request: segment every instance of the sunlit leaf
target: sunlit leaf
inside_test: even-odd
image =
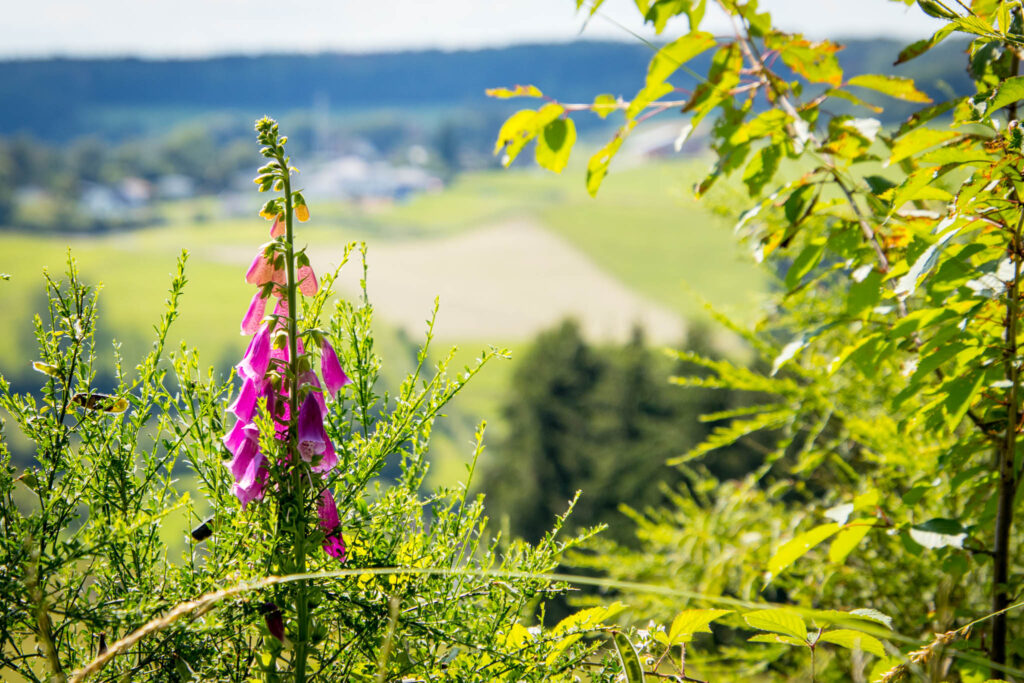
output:
[[[792,610],[781,608],[783,609],[767,609],[750,612],[743,615],[744,621],[753,628],[796,638],[804,643],[807,639],[807,629],[804,621],[799,614]]]
[[[885,648],[881,641],[871,635],[851,629],[838,629],[833,631],[827,631],[820,636],[818,642],[832,643],[851,650],[860,650],[881,657],[885,656]]]
[[[494,88],[485,90],[486,95],[496,98],[505,99],[515,97],[533,97],[538,98],[543,96],[542,92],[535,86],[531,85],[517,85],[512,88]]]
[[[930,148],[948,141],[960,135],[955,131],[941,131],[928,128],[917,128],[897,138],[893,145],[887,165],[893,165],[904,159]]]
[[[574,121],[568,118],[559,118],[548,123],[537,136],[536,153],[536,160],[539,165],[559,174],[565,167],[568,162],[571,151],[576,141],[576,131]]]
[[[777,576],[813,548],[840,530],[841,525],[834,523],[829,523],[814,528],[797,536],[783,544],[775,553],[769,561],[766,583]]]
[[[592,107],[594,112],[602,118],[606,118],[611,113],[617,109],[617,100],[612,94],[600,94],[595,97]]]
[[[731,614],[733,610],[707,609],[691,609],[682,612],[676,616],[671,625],[668,635],[668,642],[670,646],[688,642],[692,639],[693,634],[703,632],[710,633],[709,623],[727,614]]]
[[[792,636],[788,636],[771,633],[762,633],[750,637],[747,642],[772,643],[776,643],[802,647],[808,647],[807,643],[800,639]]]
[[[894,76],[875,74],[865,74],[850,79],[847,84],[851,85],[866,88],[900,99],[912,102],[930,103],[932,100],[927,95],[916,88],[913,79]]]
[[[871,523],[854,523],[838,532],[829,547],[829,561],[836,564],[842,564],[845,560],[849,553],[853,551],[870,531],[872,527]]]
[[[649,64],[647,76],[647,85],[662,83],[686,62],[712,47],[716,44],[713,36],[707,32],[695,31],[677,39],[659,49]]]

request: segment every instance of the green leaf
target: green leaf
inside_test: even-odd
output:
[[[571,151],[576,141],[576,131],[573,119],[559,118],[548,123],[537,137],[536,154],[536,160],[539,165],[556,173],[561,173],[568,162]]]
[[[848,314],[854,317],[859,316],[866,311],[870,310],[877,305],[881,295],[883,277],[881,273],[870,266],[865,266],[870,269],[867,275],[860,280],[853,278],[848,291],[846,302],[846,309]]]
[[[955,131],[941,131],[928,128],[917,128],[897,138],[892,147],[890,155],[886,165],[891,166],[904,159],[930,148],[951,140],[960,134]]]
[[[907,272],[899,279],[894,287],[894,292],[898,297],[905,299],[915,291],[921,278],[927,274],[935,265],[941,252],[948,241],[959,232],[959,228],[945,232],[937,242],[931,245],[921,253]]]
[[[632,124],[628,124],[617,132],[615,136],[603,147],[594,154],[588,162],[586,176],[586,186],[589,194],[594,197],[607,173],[610,162],[621,146],[624,138],[632,128]]]
[[[807,640],[807,628],[802,618],[793,610],[783,608],[760,610],[744,614],[743,618],[750,627],[760,630],[792,637],[799,640],[804,645]]]
[[[484,90],[487,96],[502,99],[506,99],[514,97],[533,97],[538,98],[543,96],[542,92],[533,85],[517,85],[513,88],[496,88]]]
[[[917,543],[925,548],[934,549],[949,547],[962,548],[967,536],[967,532],[957,520],[941,518],[935,518],[909,529],[909,535]]]
[[[691,609],[679,613],[673,621],[669,630],[667,643],[670,647],[682,643],[690,642],[694,634],[703,632],[710,633],[709,623],[725,615],[733,612],[733,610],[707,609]]]
[[[873,636],[862,632],[850,629],[839,629],[832,631],[827,631],[820,636],[818,642],[832,643],[851,650],[860,650],[881,657],[886,655],[882,642]]]
[[[819,263],[823,255],[826,244],[824,241],[815,241],[808,244],[804,248],[793,261],[786,273],[785,284],[788,290],[792,290],[798,286],[806,275]]]
[[[536,133],[536,110],[520,110],[510,116],[503,124],[499,131],[493,154],[497,154],[504,148],[508,154],[510,163],[522,148]]]
[[[808,647],[807,643],[797,638],[776,634],[763,633],[750,637],[747,642],[778,643],[801,647]]]
[[[759,195],[762,189],[774,176],[778,168],[782,152],[780,145],[770,144],[761,148],[756,152],[748,163],[742,178],[748,189],[748,193],[753,197]]]
[[[955,30],[955,26],[950,24],[941,28],[933,34],[930,38],[917,41],[903,49],[899,54],[893,66],[895,66],[911,60],[923,54],[941,42]]]
[[[603,119],[617,109],[617,100],[612,94],[600,94],[595,97],[592,107],[593,111]]]
[[[645,22],[653,24],[658,35],[663,31],[668,20],[673,17],[685,13],[688,18],[690,29],[695,29],[702,19],[705,11],[706,0],[656,0],[644,14]]]
[[[990,115],[996,110],[1024,99],[1024,76],[1016,76],[1007,79],[999,84],[988,103],[986,111],[986,115]]]
[[[736,130],[729,138],[730,145],[737,145],[764,137],[770,136],[774,137],[785,132],[786,125],[792,121],[792,117],[779,109],[768,109],[736,129]]]
[[[946,382],[941,386],[940,391],[946,395],[943,405],[946,412],[946,424],[949,429],[955,429],[963,419],[970,407],[974,398],[980,390],[985,378],[985,373],[976,371],[970,374],[960,377],[956,377]]]
[[[769,561],[766,579],[766,585],[774,578],[813,548],[837,532],[842,527],[836,523],[829,523],[814,528],[795,537],[782,545],[776,552]]]
[[[916,88],[913,80],[909,78],[876,74],[865,74],[849,79],[848,85],[866,88],[900,99],[912,102],[929,103],[933,101],[927,95]]]
[[[621,663],[628,683],[643,683],[645,679],[644,673],[639,658],[635,649],[627,636],[620,632],[615,632],[613,638],[615,647]]]
[[[710,48],[715,46],[715,39],[711,34],[699,31],[694,31],[660,48],[649,64],[646,82],[648,86],[662,83],[678,69],[681,65]]]
[[[825,83],[833,87],[839,87],[842,82],[843,73],[835,54],[841,47],[828,41],[814,43],[797,37],[779,45],[777,41],[769,41],[769,46],[780,50],[780,56],[782,60],[789,68],[809,81]]]
[[[893,618],[875,609],[869,608],[861,608],[859,609],[851,610],[849,614],[856,617],[873,621],[884,625],[891,630]]]
[[[846,558],[856,547],[870,531],[872,527],[870,523],[868,522],[861,524],[856,523],[840,530],[831,544],[829,550],[829,561],[836,564],[840,564],[844,563]]]
[[[604,0],[591,0],[591,4],[590,9],[589,16],[593,16],[599,9],[604,2]],[[584,5],[587,0],[576,0],[576,6],[577,12]]]

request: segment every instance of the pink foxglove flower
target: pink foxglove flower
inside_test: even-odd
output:
[[[245,335],[251,335],[256,333],[260,326],[265,313],[267,300],[263,296],[261,290],[258,290],[254,296],[244,317],[241,324],[241,333]]]
[[[283,214],[278,214],[274,219],[270,232],[270,238],[276,238],[285,234],[286,230],[286,225],[283,219]]]
[[[336,395],[339,390],[344,386],[352,382],[341,367],[336,353],[332,346],[325,338],[322,343],[321,348],[321,370],[327,389],[332,395]]]
[[[300,385],[308,385],[314,387],[317,391],[310,391],[310,395],[313,395],[318,404],[323,415],[327,416],[327,408],[324,396],[319,379],[315,373],[311,371],[307,371],[300,375]]]
[[[307,265],[299,266],[296,276],[300,292],[306,296],[314,296],[318,290],[318,284],[316,276],[311,266]]]
[[[236,436],[235,429],[225,437],[224,441],[234,455],[229,467],[235,479],[233,492],[245,508],[250,501],[263,498],[264,486],[269,474],[263,454],[259,451],[258,436],[258,428],[252,424],[244,424],[241,430],[241,437]]]
[[[321,500],[318,507],[319,524],[325,535],[322,547],[327,554],[344,562],[346,558],[346,546],[340,527],[340,522],[336,504],[333,494],[328,490],[324,490],[321,495]]]
[[[263,324],[252,338],[242,359],[236,367],[240,376],[258,384],[262,384],[267,371],[271,355],[271,343],[269,325]]]
[[[312,462],[314,458],[327,452],[330,445],[330,440],[323,426],[323,414],[315,398],[311,395],[307,395],[300,408],[297,421],[297,437],[299,454],[306,462]]]
[[[260,394],[260,390],[256,383],[251,379],[246,378],[243,383],[242,387],[234,403],[228,408],[228,412],[234,414],[239,420],[249,422],[256,410],[257,400]]]
[[[274,255],[268,258],[265,254],[262,247],[251,264],[245,276],[245,281],[250,284],[260,286],[273,281],[276,269],[272,260]]]

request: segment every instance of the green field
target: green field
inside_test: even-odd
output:
[[[371,297],[373,273],[373,245],[446,237],[513,218],[530,218],[570,243],[606,272],[636,292],[688,317],[700,315],[703,306],[688,287],[718,306],[735,311],[749,310],[765,286],[761,275],[736,242],[725,220],[698,206],[688,191],[705,164],[692,161],[650,164],[611,174],[597,199],[586,196],[581,169],[571,166],[561,177],[526,169],[466,174],[440,194],[420,196],[407,203],[370,211],[343,203],[313,205],[313,221],[302,226],[301,239],[313,249],[326,244],[336,249],[349,240],[366,240],[370,246]],[[216,202],[206,199],[161,206],[162,224],[133,231],[81,237],[5,233],[0,268],[12,278],[0,284],[0,315],[11,326],[0,347],[0,371],[10,377],[24,377],[33,356],[31,317],[43,305],[43,269],[59,277],[69,248],[87,281],[101,285],[101,339],[118,338],[128,363],[134,363],[150,344],[153,325],[158,321],[178,253],[189,250],[188,283],[171,340],[200,347],[204,361],[226,369],[242,352],[246,342],[236,326],[253,291],[243,282],[244,264],[224,258],[225,252],[245,256],[266,240],[266,223],[258,218],[208,219],[217,212]],[[486,417],[496,433],[501,431],[499,408],[513,362],[497,362],[483,372],[452,405],[450,434],[437,445],[442,481],[459,474],[457,453],[469,454],[472,425]],[[412,354],[384,318],[378,320],[379,347],[391,369],[388,378],[398,378]],[[487,345],[523,348],[530,335],[515,339],[487,338],[439,339],[437,352],[455,342],[460,346],[459,363],[469,362]],[[515,295],[517,282],[507,282],[510,301]],[[415,344],[421,336],[411,331],[408,335]],[[101,348],[108,364],[112,355]]]

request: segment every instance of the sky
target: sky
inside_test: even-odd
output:
[[[593,39],[631,39],[630,30],[652,38],[654,33],[644,28],[632,0],[606,0],[598,16],[585,23],[585,12],[577,13],[573,0],[228,0],[14,0],[6,5],[0,32],[0,58],[70,55],[176,57],[245,53],[342,51],[361,52],[425,48],[457,49],[543,41],[569,41],[581,36]],[[937,21],[897,0],[761,0],[761,8],[771,11],[778,27],[815,38],[891,36],[915,40],[938,28]],[[721,15],[711,10],[705,25],[710,31],[725,32],[727,25]],[[665,35],[687,31],[685,19],[676,19]]]

